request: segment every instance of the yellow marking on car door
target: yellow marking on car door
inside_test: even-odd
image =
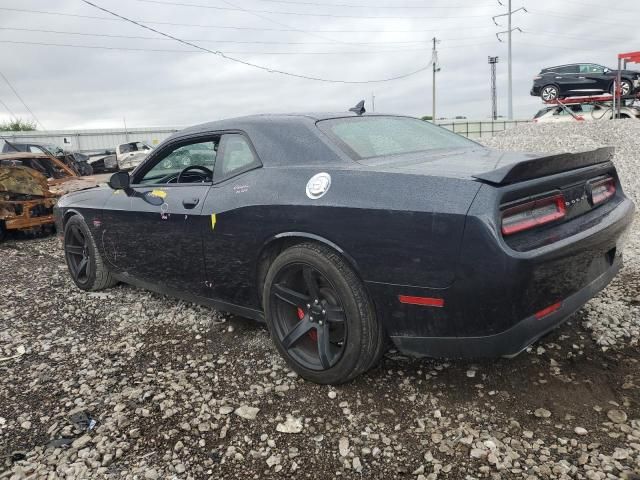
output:
[[[161,190],[152,190],[151,193],[151,195],[158,197],[163,199],[167,197],[167,193],[165,191]]]
[[[214,213],[212,214],[211,215],[211,227],[213,231],[215,229],[216,221],[216,214]]]

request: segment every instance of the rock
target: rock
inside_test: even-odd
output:
[[[259,408],[244,405],[237,408],[234,413],[240,417],[249,420],[254,420],[260,410]]]
[[[476,375],[476,371],[471,369],[470,369],[466,371],[466,376],[470,378],[474,378]]]
[[[278,455],[274,454],[267,458],[266,462],[269,467],[273,467],[275,465],[279,465],[281,462],[281,455]]]
[[[300,433],[303,429],[302,419],[300,418],[288,417],[284,423],[278,423],[276,427],[276,431],[283,433]]]
[[[473,458],[478,458],[476,459],[484,458],[486,455],[487,457],[487,452],[483,449],[482,449],[475,448],[470,451],[470,456]]]
[[[219,408],[219,413],[222,415],[227,415],[233,412],[234,411],[234,407],[230,406],[223,406]]]
[[[186,470],[186,468],[184,464],[180,463],[176,465],[175,468],[176,473],[181,474],[185,472]]]
[[[543,408],[540,408],[535,410],[534,415],[539,418],[548,418],[552,415],[550,411]]]
[[[157,471],[157,470],[153,469],[147,469],[144,474],[144,478],[148,480],[156,480],[160,477]]]
[[[621,410],[616,409],[612,409],[607,412],[607,417],[614,423],[618,424],[622,424],[626,422],[627,420],[627,416],[625,412]]]
[[[348,455],[349,451],[349,442],[348,438],[342,437],[339,441],[339,452],[342,457],[346,457]]]
[[[335,391],[331,390],[328,393],[328,397],[331,399],[335,399],[337,395]]]
[[[83,435],[72,442],[72,447],[78,450],[80,450],[86,447],[91,441],[91,437],[88,435]]]
[[[363,467],[359,458],[360,457],[355,457],[352,462],[352,467],[355,471],[359,473],[362,472],[363,468]]]
[[[581,427],[576,427],[574,430],[574,431],[577,435],[584,436],[588,434],[588,432],[585,428]]]

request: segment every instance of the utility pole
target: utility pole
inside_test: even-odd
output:
[[[527,12],[526,8],[522,7],[512,11],[512,0],[508,0],[507,7],[507,13],[494,16],[493,20],[496,25],[500,26],[496,20],[496,18],[507,16],[508,22],[507,30],[496,33],[498,40],[502,42],[500,35],[507,33],[508,51],[508,119],[513,121],[513,93],[512,70],[512,33],[517,30],[517,31],[522,32],[521,28],[512,26],[512,15],[519,11]],[[498,3],[503,6],[505,5],[499,0]]]
[[[432,80],[432,122],[435,123],[436,119],[436,73],[440,71],[438,64],[438,60],[436,46],[439,41],[435,36],[432,40],[433,41],[432,60],[433,79]]]
[[[491,98],[492,112],[491,117],[493,121],[497,121],[497,97],[496,74],[496,65],[499,61],[499,57],[495,56],[488,56],[488,62],[490,66],[491,74]]]
[[[375,112],[375,95],[373,91],[371,95],[372,112]]]

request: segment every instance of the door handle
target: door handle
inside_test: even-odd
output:
[[[184,199],[182,202],[183,206],[187,209],[191,209],[195,207],[199,202],[199,198],[191,198],[189,199]]]

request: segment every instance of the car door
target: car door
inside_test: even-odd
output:
[[[261,222],[260,212],[264,204],[273,201],[265,195],[277,195],[277,192],[265,190],[260,185],[261,163],[249,138],[244,133],[226,133],[222,138],[214,172],[214,184],[205,201],[202,215],[209,215],[211,221],[204,227],[203,234],[204,253],[209,296],[217,300],[253,308],[259,308],[255,286],[257,276],[255,260],[265,239],[259,234]]]
[[[107,260],[115,271],[166,289],[174,289],[199,296],[204,292],[205,284],[201,231],[203,222],[209,219],[202,216],[202,208],[212,183],[213,172],[219,141],[219,135],[175,140],[160,149],[132,175],[130,188],[126,191],[116,190],[106,204],[103,213],[103,248]],[[188,168],[177,162],[171,161],[177,158],[190,158]]]
[[[578,76],[578,86],[579,90],[586,94],[595,94],[607,91],[609,82],[605,80],[605,67],[594,64],[580,64],[579,66],[580,72]]]
[[[555,70],[555,81],[560,86],[561,94],[573,93],[580,88],[579,69],[579,65],[568,65],[556,68]]]

